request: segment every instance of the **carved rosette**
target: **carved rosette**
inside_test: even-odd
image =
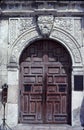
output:
[[[38,16],[37,21],[37,26],[40,33],[43,37],[49,37],[50,34],[53,26],[54,19],[53,15],[48,15],[50,16]]]

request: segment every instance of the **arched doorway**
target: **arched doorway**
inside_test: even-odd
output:
[[[40,40],[36,41],[32,44],[31,44],[27,47],[24,50],[20,58],[20,113],[19,118],[21,123],[49,123],[54,124],[52,123],[61,124],[70,124],[71,122],[71,68],[72,64],[71,62],[71,58],[67,50],[59,43],[53,40],[49,40],[45,39],[44,40]]]

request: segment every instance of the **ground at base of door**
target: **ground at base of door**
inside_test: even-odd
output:
[[[24,124],[20,124],[12,128],[12,130],[84,130],[83,127],[79,126],[75,126],[63,125],[52,125],[48,124],[44,125],[38,125],[40,124],[36,125],[31,125],[33,124],[29,125],[31,124],[27,125],[27,124],[22,125]]]

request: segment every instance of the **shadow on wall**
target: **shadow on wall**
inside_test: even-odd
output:
[[[80,114],[80,118],[81,126],[83,126],[84,128],[84,97],[81,105]]]

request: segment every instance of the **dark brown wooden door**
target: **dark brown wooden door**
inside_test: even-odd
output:
[[[68,53],[64,47],[58,43],[54,42],[56,41],[48,40],[40,40],[35,42],[25,49],[22,54],[20,60],[20,122],[23,123],[61,123],[59,124],[63,123],[65,124],[70,123],[70,106],[71,108],[70,101],[71,93],[70,86],[70,82],[71,72],[70,74],[71,61],[70,57]]]

